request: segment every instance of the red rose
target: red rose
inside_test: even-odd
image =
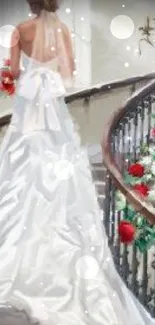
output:
[[[11,64],[11,63],[10,59],[6,59],[4,62],[5,67],[6,66],[10,66]]]
[[[155,137],[155,127],[153,127],[151,131],[151,137]]]
[[[119,225],[118,232],[120,237],[120,241],[125,244],[129,244],[130,243],[134,240],[136,231],[136,228],[129,222],[124,220],[122,221],[121,221]]]
[[[14,84],[10,84],[9,86],[8,84],[7,91],[10,96],[14,94],[15,92],[15,85]]]
[[[12,82],[12,84],[2,82],[0,86],[0,90],[2,91],[6,91],[9,95],[13,95],[15,92],[15,86]]]
[[[9,95],[13,95],[15,92],[15,88],[14,79],[11,72],[8,70],[2,70],[1,73],[2,82],[1,80],[0,90],[3,91],[7,92]]]
[[[137,184],[133,186],[133,189],[139,193],[140,194],[146,197],[147,195],[148,197],[149,187],[147,185],[143,184]]]
[[[14,78],[13,80],[13,76],[12,73],[8,70],[2,70],[1,73],[1,78],[5,80],[7,80],[7,79],[11,82],[9,83],[13,82]]]
[[[0,91],[5,91],[3,84],[1,82],[0,87]]]
[[[144,173],[144,171],[145,171],[143,166],[139,163],[134,163],[136,164],[132,164],[128,169],[128,173],[133,176],[136,177],[143,177]]]

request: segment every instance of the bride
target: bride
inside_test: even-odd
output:
[[[57,7],[57,0],[28,0],[32,11],[36,14],[36,18],[20,24],[12,35],[11,54],[11,68],[14,77],[18,79],[14,103],[12,120],[2,145],[0,159],[0,262],[0,325],[31,324],[54,325],[154,325],[155,322],[126,287],[116,271],[111,257],[101,219],[101,215],[85,149],[80,145],[80,141],[64,101],[65,90],[72,78],[74,69],[74,60],[70,37],[67,27],[59,19],[56,13]],[[22,58],[25,70],[20,73],[20,62]],[[27,315],[25,322],[18,315]]]

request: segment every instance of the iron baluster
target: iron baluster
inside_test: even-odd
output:
[[[148,101],[148,127],[147,142],[148,147],[150,142],[151,127],[151,122],[152,108],[151,98],[149,98]]]
[[[142,147],[144,140],[144,107],[142,106],[140,111],[141,123],[141,132],[140,143],[141,148]]]

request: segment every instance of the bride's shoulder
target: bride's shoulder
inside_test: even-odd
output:
[[[21,37],[26,38],[28,38],[26,37],[32,35],[35,30],[36,26],[36,22],[35,19],[31,19],[33,20],[27,20],[23,22],[16,26],[16,28],[20,34]]]
[[[61,22],[61,29],[63,30],[64,34],[68,34],[69,30],[69,28],[62,20]]]
[[[29,19],[17,25],[17,28],[20,29],[24,29],[29,27],[35,24],[36,23],[36,19],[35,18],[33,19]]]

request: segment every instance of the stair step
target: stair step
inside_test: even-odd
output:
[[[100,181],[104,182],[105,181],[106,171],[106,170],[103,164],[92,164],[91,166],[91,170],[92,176],[94,181]]]
[[[105,171],[101,170],[97,171],[95,170],[90,171],[92,172],[92,176],[94,181],[100,181],[104,182],[105,178]]]
[[[97,162],[91,162],[92,165],[97,166],[104,166],[104,163],[101,161]]]
[[[95,184],[98,186],[105,186],[106,184],[106,182],[105,181],[97,180],[96,179]]]
[[[98,202],[100,206],[101,210],[102,209],[104,208],[104,204],[105,196],[104,194],[99,194],[98,197]]]
[[[98,195],[104,195],[105,191],[105,184],[102,182],[99,183],[95,182],[96,192],[97,190]]]
[[[96,170],[101,170],[105,172],[106,171],[106,167],[102,164],[91,164],[91,169]]]

